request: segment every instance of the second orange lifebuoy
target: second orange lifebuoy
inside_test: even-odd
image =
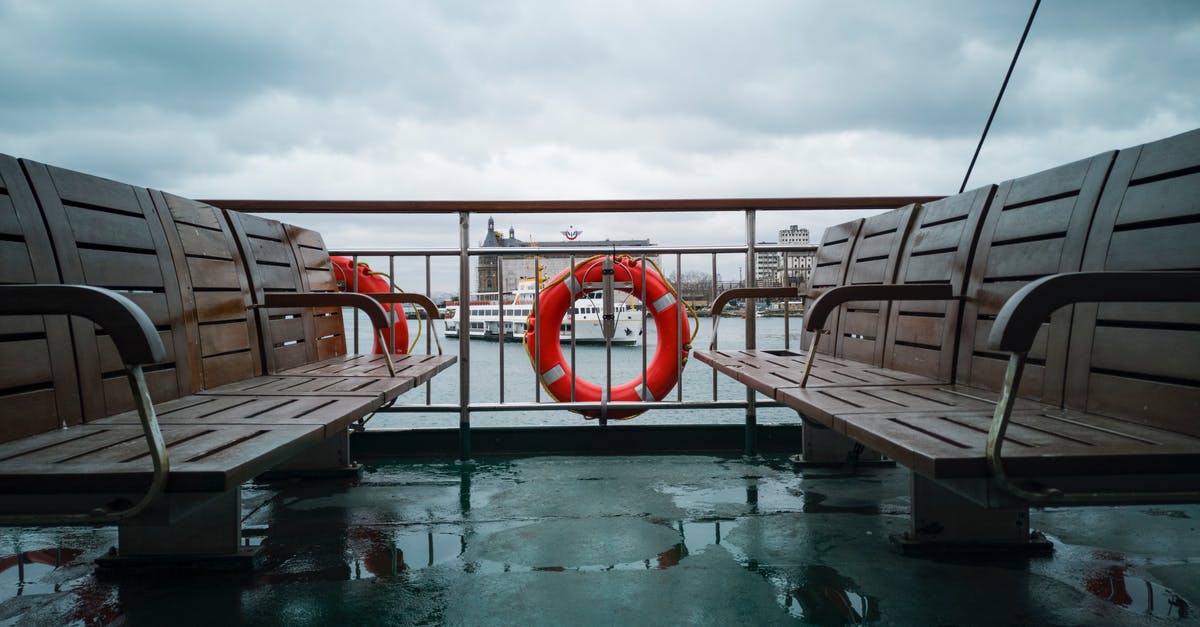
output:
[[[391,287],[389,280],[385,280],[386,274],[374,271],[364,262],[355,263],[350,257],[331,256],[335,278],[341,291],[356,291],[360,293],[385,293],[390,291]],[[395,306],[396,320],[391,331],[392,338],[384,338],[391,344],[393,353],[404,354],[409,352],[409,330],[403,306]],[[381,345],[379,337],[375,337],[372,350],[372,354],[383,354],[385,347]],[[387,311],[393,310],[392,303],[383,303],[382,307]]]
[[[679,314],[682,302],[666,280],[651,266],[644,267],[639,260],[624,256],[614,259],[614,283],[626,284],[621,290],[642,299],[653,316],[657,331],[658,342],[653,357],[646,366],[645,381],[641,375],[621,385],[613,385],[608,401],[617,402],[653,401],[663,399],[678,382],[681,366],[677,367],[677,357],[685,365],[689,356],[691,335],[688,316]],[[554,399],[559,401],[600,402],[605,394],[605,387],[573,376],[560,344],[560,327],[569,308],[584,291],[583,284],[602,282],[604,257],[595,257],[579,263],[557,276],[540,294],[537,311],[528,317],[524,344],[543,386]],[[642,412],[609,412],[607,418],[628,420]],[[599,410],[583,410],[578,412],[590,418],[600,418]],[[571,387],[574,378],[575,392],[572,398]]]

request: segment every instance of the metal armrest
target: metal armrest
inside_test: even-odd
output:
[[[828,316],[839,306],[848,302],[881,300],[885,301],[908,300],[949,300],[955,298],[952,286],[948,284],[890,284],[886,285],[854,285],[838,286],[825,291],[806,308],[805,317],[805,329],[812,333],[812,340],[806,357],[799,387],[806,387],[820,339]]]
[[[438,349],[438,355],[443,352],[439,336],[433,332],[432,322],[440,317],[436,304],[428,297],[422,294],[402,292],[387,292],[383,293],[363,293],[381,303],[407,303],[416,305],[425,310],[429,324],[429,332],[433,336]]]
[[[363,294],[340,292],[316,293],[280,293],[270,292],[265,294],[263,306],[269,308],[304,307],[350,307],[362,311],[369,317],[382,346],[388,346],[383,333],[391,331],[387,315],[377,300]],[[390,375],[395,376],[395,368],[389,352],[385,350],[384,356]]]
[[[1049,276],[1029,283],[1013,294],[1005,303],[997,315],[989,337],[989,348],[1008,352],[1028,352],[1041,325],[1054,311],[1064,306],[1079,302],[1200,302],[1200,272],[1074,272]]]
[[[1102,503],[1119,499],[1128,502],[1138,501],[1138,495],[1110,493],[1066,493],[1054,488],[1032,490],[1019,486],[1006,476],[1001,456],[1001,452],[1027,355],[1042,323],[1056,310],[1067,305],[1084,302],[1200,302],[1200,272],[1148,272],[1080,272],[1052,275],[1029,283],[1012,295],[1005,303],[998,314],[989,337],[989,348],[1011,352],[999,401],[996,407],[987,440],[987,461],[994,481],[1004,490],[1027,501],[1041,503]],[[1199,492],[1155,493],[1146,496],[1145,501],[1172,500],[1199,500]]]
[[[156,329],[144,311],[126,297],[107,289],[78,285],[2,285],[0,289],[0,315],[73,315],[87,318],[101,327],[111,336],[124,364],[151,364],[165,359],[166,352]]]
[[[780,287],[776,288],[734,288],[722,291],[712,303],[710,315],[713,321],[713,331],[709,350],[717,350],[717,328],[721,317],[720,315],[727,303],[733,300],[752,298],[779,297],[796,297],[799,293],[797,287]]]
[[[128,377],[153,466],[153,473],[150,485],[141,499],[129,508],[118,510],[97,509],[91,512],[75,514],[21,514],[0,516],[0,524],[13,525],[58,524],[96,524],[116,522],[139,514],[159,498],[166,486],[170,463],[141,366],[165,360],[166,352],[156,329],[146,313],[125,296],[103,288],[75,285],[1,285],[0,290],[0,315],[71,315],[85,318],[109,332],[128,371]]]
[[[823,329],[829,314],[839,306],[848,302],[861,301],[936,300],[949,300],[955,298],[952,286],[948,284],[889,284],[887,285],[847,285],[834,287],[824,292],[807,307],[805,313],[805,329],[810,332],[816,332]]]

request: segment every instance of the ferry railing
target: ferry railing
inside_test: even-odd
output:
[[[747,388],[744,400],[720,400],[714,375],[711,400],[684,400],[681,356],[676,358],[677,383],[674,400],[627,402],[580,402],[575,397],[576,348],[574,338],[574,307],[570,307],[572,317],[570,351],[572,378],[571,399],[553,403],[542,401],[540,369],[535,362],[533,401],[513,401],[505,398],[504,327],[503,295],[499,298],[500,328],[499,402],[482,402],[471,399],[470,287],[472,258],[495,257],[501,286],[504,260],[511,257],[533,258],[555,256],[569,258],[571,268],[582,254],[630,255],[644,262],[649,254],[662,258],[675,255],[675,278],[681,280],[683,255],[710,255],[712,294],[717,294],[717,260],[720,255],[745,255],[745,277],[738,285],[752,289],[757,287],[757,255],[770,250],[782,254],[782,267],[789,268],[789,255],[813,251],[815,246],[758,243],[757,238],[757,214],[762,211],[864,210],[879,211],[938,198],[933,196],[888,196],[845,198],[534,201],[349,201],[211,200],[206,202],[228,209],[259,213],[458,215],[458,248],[336,249],[330,253],[352,258],[356,264],[360,258],[387,258],[389,276],[395,276],[396,259],[423,258],[425,295],[432,296],[431,269],[433,258],[457,258],[460,312],[458,346],[459,394],[457,403],[432,403],[431,384],[427,384],[424,404],[398,404],[380,411],[391,413],[459,413],[459,452],[463,460],[471,456],[472,413],[551,411],[571,410],[613,413],[654,409],[740,409],[745,411],[745,455],[756,454],[757,408],[779,406],[775,401],[761,401]],[[745,219],[745,244],[716,246],[599,246],[591,248],[546,246],[528,247],[473,247],[470,227],[472,214],[575,214],[600,212],[641,213],[687,212],[741,212]],[[744,347],[756,349],[757,327],[753,291],[745,298]],[[645,380],[647,357],[645,293],[632,295],[642,300],[642,376]],[[784,348],[790,348],[789,311],[784,303]],[[426,320],[426,351],[430,350],[436,328],[432,320]],[[353,345],[360,351],[358,316],[353,320]],[[606,385],[611,389],[611,349],[606,356]],[[684,344],[681,324],[676,324],[678,345]],[[541,293],[535,293],[533,308],[537,311]],[[676,307],[678,316],[684,316],[683,307]]]

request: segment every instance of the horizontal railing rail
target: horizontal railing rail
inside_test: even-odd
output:
[[[790,272],[789,255],[812,254],[818,247],[806,244],[770,244],[755,242],[757,211],[796,210],[886,210],[912,203],[934,200],[937,196],[879,196],[869,197],[610,200],[466,201],[214,200],[204,201],[226,209],[258,213],[407,215],[438,214],[458,215],[458,247],[368,248],[339,248],[330,253],[352,258],[356,264],[361,258],[386,259],[388,276],[395,276],[396,261],[419,259],[424,261],[424,294],[432,297],[432,260],[458,258],[459,329],[458,354],[459,363],[458,402],[432,402],[432,382],[426,384],[425,403],[399,404],[380,410],[384,413],[459,413],[460,456],[469,458],[472,413],[560,411],[599,412],[598,426],[605,426],[609,415],[650,409],[745,411],[745,453],[755,454],[758,407],[783,407],[775,401],[758,399],[748,388],[743,399],[719,398],[716,376],[712,377],[711,398],[685,398],[682,354],[675,359],[678,382],[673,393],[658,401],[626,402],[607,401],[607,394],[597,403],[576,400],[576,320],[573,306],[564,321],[570,323],[571,398],[561,401],[543,400],[540,357],[535,356],[532,399],[506,399],[505,343],[521,342],[509,336],[503,297],[499,297],[497,401],[473,398],[471,387],[471,333],[470,329],[471,261],[481,258],[494,258],[499,291],[505,291],[503,267],[517,258],[528,259],[566,258],[571,266],[594,255],[615,254],[642,260],[658,260],[665,279],[673,274],[679,294],[684,298],[682,259],[710,258],[711,285],[690,285],[688,295],[712,304],[718,293],[732,283],[718,279],[718,257],[744,254],[736,287],[757,288],[756,260],[760,253],[774,252],[781,256],[785,275]],[[665,245],[641,246],[600,243],[584,246],[554,244],[516,247],[473,247],[470,226],[472,214],[573,214],[606,212],[660,213],[664,212],[741,213],[745,218],[745,243],[733,245]],[[756,305],[752,297],[745,300],[745,348],[756,348]],[[647,377],[648,316],[644,305],[641,310],[641,375]],[[606,352],[604,390],[616,385],[612,380],[612,350]],[[693,338],[682,337],[684,309],[677,306],[677,344],[682,346]],[[784,301],[784,349],[790,341],[789,306]],[[358,316],[352,320],[354,349],[360,350]],[[427,320],[426,350],[430,350],[434,325]],[[524,320],[509,319],[515,329],[524,327]],[[541,296],[537,292],[532,307],[537,312]],[[643,301],[645,293],[631,295]],[[541,355],[535,345],[531,354]]]
[[[648,212],[778,210],[855,210],[890,209],[913,203],[931,202],[942,196],[865,196],[859,197],[749,198],[727,199],[627,199],[605,200],[449,200],[430,201],[410,200],[293,200],[213,199],[201,201],[226,209],[258,213],[338,213],[428,214],[485,213],[547,213]]]

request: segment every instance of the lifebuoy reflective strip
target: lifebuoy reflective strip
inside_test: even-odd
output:
[[[391,291],[391,286],[383,273],[375,272],[365,262],[358,262],[356,266],[351,258],[338,256],[331,256],[334,277],[338,284],[339,290],[363,293],[382,293]],[[409,348],[409,331],[404,307],[394,307],[397,319],[393,325],[391,343],[394,347],[394,353],[401,354],[407,353]],[[383,354],[383,347],[380,343],[379,338],[375,337],[372,349],[372,354]],[[394,310],[392,303],[381,303],[382,307],[388,311]]]
[[[524,344],[544,388],[556,401],[603,402],[655,401],[664,398],[677,383],[681,366],[677,366],[677,358],[685,365],[689,356],[691,335],[688,315],[679,311],[681,303],[665,279],[651,266],[644,267],[639,260],[628,257],[614,259],[614,283],[624,283],[620,290],[640,298],[644,296],[657,329],[658,342],[653,355],[646,367],[645,379],[640,375],[625,383],[612,386],[610,396],[604,386],[574,376],[575,394],[571,394],[572,372],[559,340],[560,328],[568,310],[582,293],[584,284],[601,282],[602,278],[603,257],[583,261],[560,274],[539,294],[537,312],[529,314]],[[642,412],[609,412],[607,419],[629,419]],[[600,410],[582,410],[577,412],[591,418],[600,418]],[[680,346],[681,336],[685,342]]]

